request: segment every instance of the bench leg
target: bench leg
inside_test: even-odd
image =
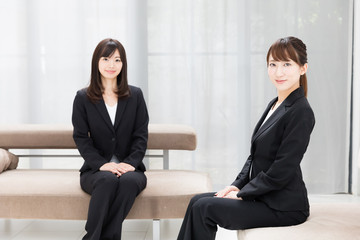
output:
[[[160,240],[160,219],[153,219],[153,240]]]
[[[169,169],[169,150],[163,150],[163,169]]]

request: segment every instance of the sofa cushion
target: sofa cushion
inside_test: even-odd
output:
[[[30,170],[19,169],[3,172],[0,176],[0,218],[65,219],[86,219],[90,196],[81,190],[79,174],[78,170]],[[152,170],[144,172],[148,179],[147,187],[137,198],[127,218],[130,219],[152,219],[175,218],[183,218],[189,201],[191,197],[198,193],[207,192],[211,190],[211,183],[208,174],[193,171],[171,170]]]
[[[298,240],[353,240],[360,239],[360,203],[315,203],[311,205],[311,211],[310,216],[306,222],[302,224],[294,226],[282,227],[255,228],[246,230],[238,231],[238,240],[258,240],[260,239],[273,240],[285,239]]]

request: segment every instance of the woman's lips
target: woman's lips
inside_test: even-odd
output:
[[[113,74],[117,71],[114,71],[106,70],[106,72],[110,74]]]
[[[275,80],[278,84],[282,84],[286,82],[286,80]]]

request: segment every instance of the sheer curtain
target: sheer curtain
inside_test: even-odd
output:
[[[115,38],[123,43],[127,52],[128,60],[128,71],[130,83],[141,87],[147,96],[147,74],[146,7],[141,0],[121,1],[114,0],[110,1],[88,0],[75,1],[43,0],[13,0],[15,1],[0,1],[0,28],[3,34],[0,40],[0,70],[1,74],[0,85],[0,106],[1,112],[0,123],[28,123],[71,124],[72,103],[77,90],[87,86],[90,78],[91,57],[95,47],[100,40],[110,37]],[[62,161],[44,158],[33,158],[31,159],[23,159],[20,163],[19,168],[35,167],[54,168],[80,168],[83,161],[79,158],[72,159],[67,158]]]
[[[189,124],[196,129],[198,136],[198,149],[193,152],[171,151],[171,168],[191,169],[209,172],[216,189],[231,183],[241,168],[249,152],[251,134],[256,123],[268,102],[277,94],[266,73],[265,55],[271,43],[282,36],[294,35],[300,37],[308,45],[309,63],[309,100],[314,110],[317,122],[308,150],[302,164],[305,180],[311,193],[347,192],[349,138],[352,5],[352,0],[313,0],[295,1],[275,0],[271,1],[255,0],[171,0],[104,0],[53,1],[41,0],[15,0],[0,2],[0,24],[3,34],[0,40],[0,104],[1,114],[0,123],[70,123],[73,99],[78,89],[86,86],[89,80],[91,56],[96,44],[105,37],[112,37],[121,41],[127,51],[129,70],[129,82],[142,88],[147,99],[151,123],[172,123]]]
[[[317,122],[309,147],[302,164],[304,176],[310,193],[322,193],[347,192],[349,137],[351,42],[352,12],[352,1],[328,1],[324,0],[286,1],[282,0],[264,1],[210,0],[148,1],[149,81],[149,105],[152,122],[173,122],[191,124],[198,132],[198,147],[194,154],[174,154],[171,166],[178,168],[188,168],[210,172],[216,190],[232,182],[249,154],[250,139],[253,128],[269,101],[277,94],[267,76],[265,59],[268,48],[278,38],[291,35],[298,36],[307,44],[309,61],[309,100],[314,110]]]
[[[103,39],[110,37],[115,38],[122,42],[127,50],[131,83],[142,86],[147,91],[146,39],[141,34],[146,33],[146,13],[146,7],[137,0],[127,1],[113,1],[85,0],[80,1],[34,0],[30,1],[19,0],[15,1],[0,1],[0,25],[3,33],[0,42],[0,68],[2,74],[0,84],[0,109],[7,114],[2,114],[0,122],[5,123],[70,123],[71,119],[72,103],[77,90],[88,85],[90,77],[91,56],[98,42]],[[135,65],[146,71],[138,71]],[[133,40],[141,39],[141,43]]]

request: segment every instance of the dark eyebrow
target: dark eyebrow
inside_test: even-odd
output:
[[[291,59],[287,60],[277,60],[271,59],[273,60],[269,60],[269,62],[291,62],[292,60]]]

